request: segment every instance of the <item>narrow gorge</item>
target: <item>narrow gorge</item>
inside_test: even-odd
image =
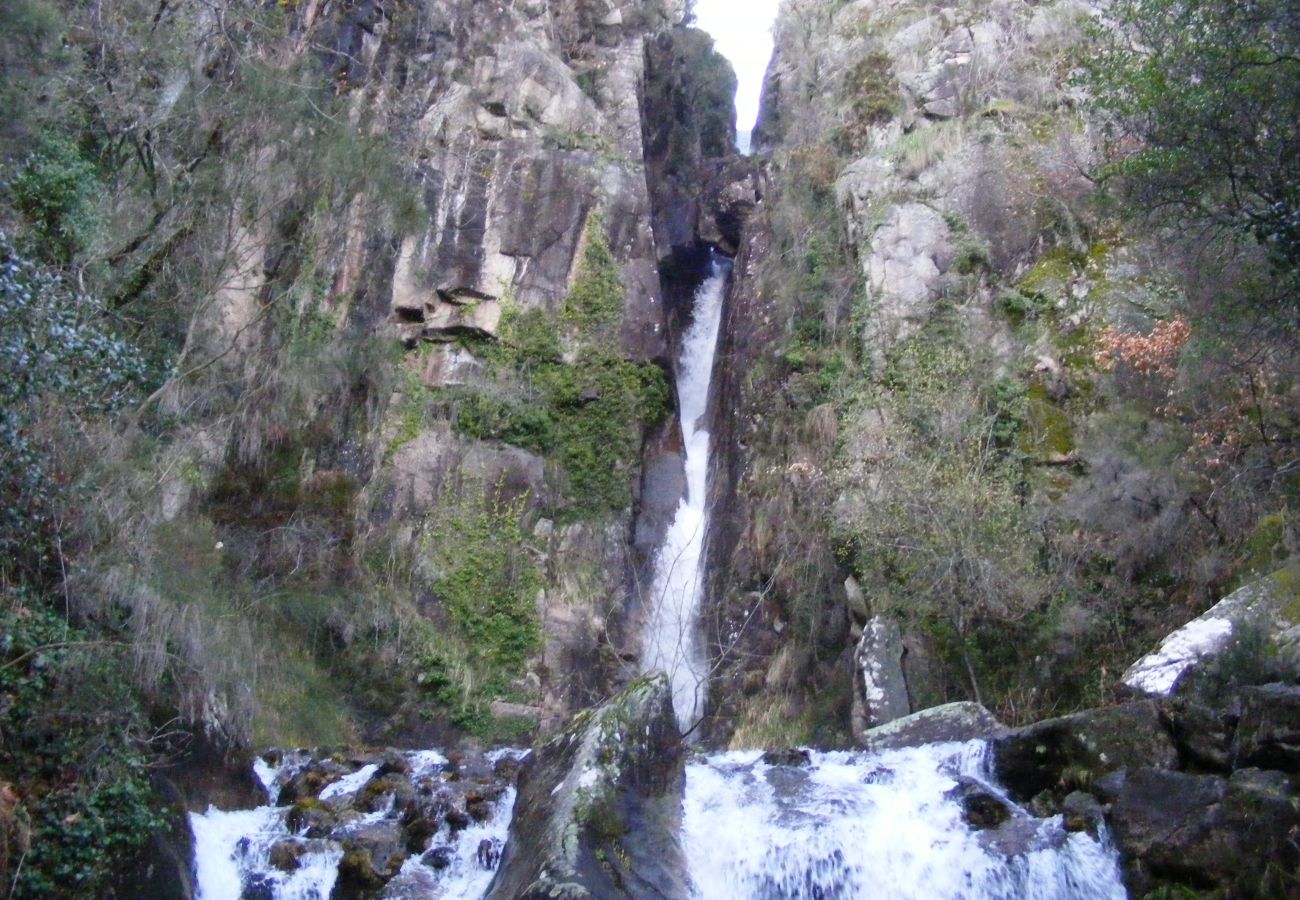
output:
[[[1300,29],[1283,0],[780,0],[754,130],[736,118],[737,75],[719,49],[753,50],[759,8],[672,0],[321,0],[171,4],[0,0],[0,88],[12,113],[0,127],[0,814],[0,879],[10,896],[170,900],[419,900],[423,898],[1274,898],[1300,893],[1300,302]]]

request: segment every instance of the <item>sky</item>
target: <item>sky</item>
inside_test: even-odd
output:
[[[748,132],[756,121],[763,76],[772,52],[771,26],[775,18],[779,0],[695,0],[696,26],[706,31],[714,37],[717,49],[731,62],[739,81],[737,100],[737,127],[740,132]]]

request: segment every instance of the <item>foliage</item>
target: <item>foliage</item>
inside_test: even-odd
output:
[[[488,494],[485,498],[463,492],[457,501],[443,505],[434,515],[425,534],[424,547],[434,574],[431,587],[446,607],[454,635],[454,646],[430,649],[420,680],[439,702],[454,709],[454,719],[464,726],[482,718],[486,701],[507,695],[513,681],[523,677],[525,664],[541,643],[536,598],[543,585],[542,573],[525,540],[523,512],[526,498],[506,500]],[[456,658],[462,658],[466,671],[456,672]]]
[[[31,243],[40,255],[53,262],[64,263],[86,248],[101,222],[96,204],[101,190],[95,167],[69,139],[47,135],[38,148],[32,151],[16,166],[6,185],[17,207],[29,220],[33,231]]]
[[[1185,320],[1177,318],[1156,323],[1149,335],[1123,332],[1109,326],[1099,337],[1098,364],[1103,370],[1112,370],[1119,362],[1142,374],[1148,374],[1170,379],[1174,377],[1177,354],[1191,334],[1191,328]]]
[[[573,355],[572,362],[565,362],[560,337],[542,309],[512,313],[503,321],[501,342],[485,354],[504,371],[498,375],[515,384],[498,389],[474,390],[458,399],[456,426],[462,433],[481,439],[498,439],[558,460],[567,480],[566,498],[555,513],[568,517],[580,517],[628,507],[642,427],[658,422],[669,409],[670,395],[666,377],[658,365],[626,361],[618,353],[624,299],[621,277],[598,217],[593,216],[585,237],[585,247],[574,283],[561,308],[560,319]]]
[[[894,117],[899,111],[901,103],[898,86],[894,77],[892,60],[887,52],[876,50],[865,54],[845,76],[844,91],[850,103],[851,115],[840,134],[840,148],[848,153],[863,146],[872,128]]]
[[[1257,241],[1283,270],[1300,268],[1300,21],[1290,0],[1120,0],[1108,6],[1108,20],[1097,33],[1098,49],[1087,62],[1088,81],[1100,107],[1114,117],[1109,173],[1126,177],[1141,206],[1166,209],[1191,222],[1212,224]]]
[[[66,623],[61,617],[6,591],[0,611],[0,692],[7,698],[0,719],[5,739],[0,746],[0,780],[11,782],[30,822],[29,850],[15,865],[8,895],[18,898],[61,896],[97,896],[111,877],[162,825],[144,769],[146,723],[137,699],[122,683],[118,648]]]
[[[108,329],[97,301],[73,291],[52,274],[17,253],[6,235],[0,232],[0,504],[0,546],[8,555],[31,542],[33,533],[46,523],[68,476],[51,467],[52,448],[42,435],[41,424],[59,416],[77,418],[109,413],[118,408],[144,376],[144,365],[135,349]]]

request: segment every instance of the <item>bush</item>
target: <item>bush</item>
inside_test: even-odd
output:
[[[145,720],[136,697],[123,686],[116,646],[68,625],[61,617],[6,592],[0,612],[0,691],[6,699],[0,719],[5,739],[0,745],[0,781],[10,782],[30,824],[29,849],[6,885],[10,897],[97,896],[116,871],[162,826],[145,772]]]
[[[34,530],[39,531],[68,480],[68,473],[59,473],[50,460],[58,457],[41,435],[41,424],[62,415],[75,418],[112,412],[127,398],[144,377],[144,364],[133,346],[113,334],[106,326],[96,300],[72,291],[55,276],[15,251],[7,236],[0,231],[0,549],[11,554],[30,546]]]

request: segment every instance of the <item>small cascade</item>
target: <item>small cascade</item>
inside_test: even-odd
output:
[[[732,263],[724,258],[715,257],[710,275],[695,292],[692,323],[683,337],[676,375],[687,487],[656,559],[652,589],[647,599],[648,613],[641,658],[643,671],[664,671],[672,679],[674,712],[681,727],[688,730],[699,719],[705,698],[708,670],[697,623],[702,581],[702,549],[709,518],[706,506],[710,445],[706,414],[724,297]]]
[[[1064,829],[1060,817],[1039,820],[1013,804],[998,789],[985,764],[984,743],[945,743],[879,753],[810,751],[808,765],[767,765],[759,752],[735,752],[713,756],[688,766],[683,835],[696,900],[850,900],[872,898],[932,900],[1120,900],[1125,897],[1116,856],[1103,829],[1098,838]],[[1011,816],[997,829],[977,830],[968,825],[954,791],[961,776],[974,779],[1004,802]]]
[[[458,778],[438,751],[417,751],[401,754],[415,798],[399,809],[393,794],[374,790],[382,765],[369,763],[330,782],[306,806],[324,814],[320,820],[299,822],[295,831],[291,805],[278,805],[282,789],[309,766],[320,765],[305,754],[287,754],[275,765],[260,757],[253,769],[267,790],[269,805],[249,810],[223,811],[214,808],[189,815],[195,841],[196,900],[328,900],[338,881],[340,865],[349,846],[366,846],[372,836],[401,835],[402,822],[423,807],[432,810],[455,810],[457,792],[448,788]],[[437,898],[480,898],[487,892],[513,813],[515,789],[507,786],[487,816],[479,820],[462,814],[455,828],[449,815],[426,841],[428,851],[407,857],[389,884],[406,889],[410,895]],[[520,751],[499,750],[485,757],[492,765],[506,757],[521,759]]]

